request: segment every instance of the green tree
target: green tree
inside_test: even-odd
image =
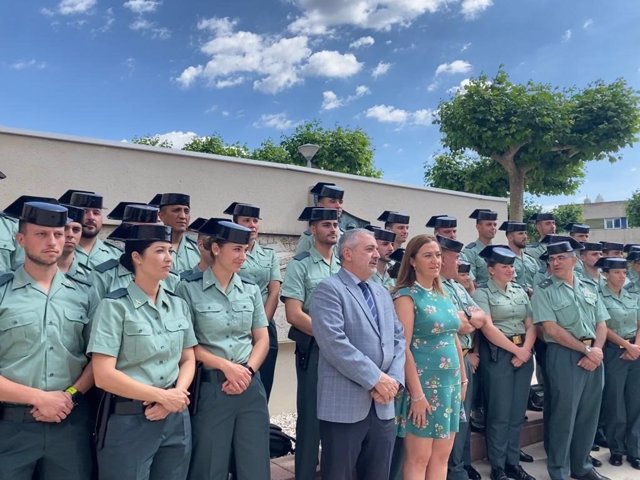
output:
[[[234,144],[226,144],[219,134],[215,133],[209,136],[196,137],[190,142],[183,147],[183,150],[203,153],[214,154],[236,157],[250,158],[251,153],[248,147],[237,142]]]
[[[530,222],[529,219],[534,215],[542,212],[543,210],[542,205],[536,203],[529,199],[525,199],[523,207],[523,221],[527,223],[528,242],[533,242],[539,240],[539,235],[535,227],[535,223]]]
[[[261,145],[252,152],[251,158],[258,160],[267,161],[276,163],[291,164],[295,163],[286,149],[279,145],[277,145],[270,139],[263,141]]]
[[[584,166],[587,161],[607,159],[614,163],[620,149],[633,143],[640,128],[640,96],[621,79],[609,84],[598,81],[581,90],[574,88],[561,90],[531,81],[525,84],[515,84],[510,81],[506,72],[501,68],[492,80],[484,75],[471,81],[464,91],[439,105],[439,116],[436,121],[443,135],[442,143],[455,153],[472,150],[481,157],[490,158],[504,169],[509,185],[511,219],[518,220],[523,218],[523,201],[525,190],[533,194],[574,193],[584,174]]]
[[[166,148],[173,148],[172,142],[168,140],[163,140],[161,141],[159,136],[146,135],[141,137],[134,137],[131,141],[132,143],[145,145]]]
[[[627,202],[625,207],[628,224],[629,227],[640,227],[640,190],[636,190],[631,197]]]
[[[556,223],[556,228],[557,232],[567,233],[566,226],[570,223],[583,223],[584,221],[582,205],[576,204],[569,204],[567,205],[560,205],[554,208],[552,212],[554,215]]]

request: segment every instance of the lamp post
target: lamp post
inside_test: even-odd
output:
[[[307,163],[307,167],[311,168],[312,166],[311,160],[315,156],[317,152],[320,148],[320,146],[315,144],[306,143],[298,147],[298,152],[306,159]]]

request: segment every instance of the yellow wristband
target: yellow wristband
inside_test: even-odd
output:
[[[72,396],[76,395],[78,392],[79,391],[75,388],[76,387],[70,386],[65,389],[65,392],[69,393]]]

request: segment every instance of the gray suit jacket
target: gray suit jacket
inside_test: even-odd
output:
[[[378,382],[382,371],[404,385],[405,340],[402,326],[397,318],[389,292],[383,286],[369,282],[378,313],[378,323],[373,317],[360,288],[345,270],[341,269],[338,273],[322,281],[314,292],[310,310],[314,335],[320,350],[318,373],[317,415],[320,420],[341,423],[354,423],[362,420],[368,415],[372,401],[370,391]],[[394,401],[384,405],[375,403],[377,417],[384,420],[394,418]]]

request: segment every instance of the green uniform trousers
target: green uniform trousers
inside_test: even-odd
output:
[[[238,480],[268,480],[270,476],[269,437],[269,418],[265,391],[258,375],[253,378],[248,388],[240,395],[227,395],[221,390],[225,379],[221,371],[211,370],[204,375],[200,388],[198,407],[196,414],[192,416],[193,448],[188,478],[192,480],[228,480],[229,469],[232,447],[235,457],[236,473],[234,477]]]
[[[612,343],[608,342],[605,344],[604,355],[605,383],[603,394],[603,414],[605,433],[611,453],[626,454],[636,458],[640,457],[640,359],[633,361],[624,360],[619,357],[625,351]]]
[[[520,433],[524,422],[533,370],[533,358],[519,368],[514,367],[511,363],[513,356],[510,352],[496,347],[494,359],[490,350],[490,343],[485,339],[480,346],[480,369],[486,404],[485,416],[486,420],[486,429],[485,434],[487,449],[487,456],[492,467],[504,469],[506,465],[519,465]]]
[[[566,480],[572,475],[583,476],[590,472],[593,467],[589,459],[590,450],[595,436],[601,402],[604,379],[602,366],[591,372],[576,365],[584,355],[576,351],[564,347],[556,343],[548,343],[546,355],[546,371],[548,383],[545,387],[545,397],[550,391],[550,398],[545,398],[545,417],[548,413],[548,472],[551,480]]]
[[[111,414],[108,421],[103,448],[97,451],[99,480],[184,480],[187,476],[191,447],[191,428],[188,410],[183,412],[169,414],[164,420],[154,421],[147,420],[143,413],[133,414]]]
[[[267,401],[269,401],[274,379],[274,375],[278,352],[278,346],[277,329],[274,321],[272,319],[267,327],[269,338],[269,349],[265,359],[259,370],[261,380],[265,390]]]
[[[470,423],[470,419],[473,393],[473,372],[468,356],[465,355],[464,361],[466,373],[466,377],[469,382],[467,385],[467,393],[463,403],[467,421],[459,423],[459,430],[455,437],[453,446],[448,463],[447,480],[468,480],[468,476],[464,466],[471,464],[470,453],[470,438],[471,434]]]
[[[319,349],[314,340],[307,354],[296,348],[297,398],[296,448],[295,463],[295,480],[314,480],[318,461],[320,440],[319,421],[317,417],[317,389]]]
[[[61,424],[36,422],[29,412],[30,407],[2,405],[0,425],[0,480],[86,480],[92,477],[93,464],[90,447],[91,443],[91,434],[88,409],[86,403],[81,400],[68,417]]]

